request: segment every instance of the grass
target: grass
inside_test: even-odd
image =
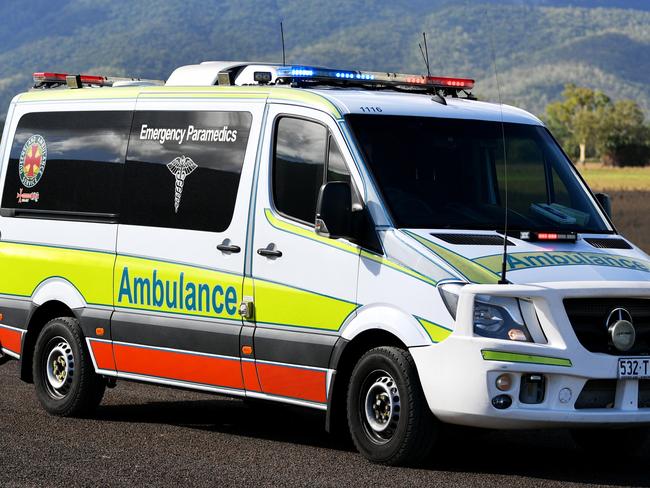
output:
[[[618,168],[606,167],[598,163],[589,163],[586,165],[577,165],[578,170],[585,179],[593,191],[600,192],[605,190],[612,191],[650,191],[650,167],[634,167]]]
[[[618,231],[646,252],[650,254],[650,167],[634,167],[618,168],[606,167],[599,163],[589,163],[576,166],[594,192],[603,192],[609,194],[612,200],[613,221]]]
[[[612,199],[613,221],[618,231],[647,253],[650,253],[650,191],[634,190],[612,190],[604,188],[604,191],[610,194]]]

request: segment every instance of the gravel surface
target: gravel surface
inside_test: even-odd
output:
[[[627,462],[599,461],[588,458],[575,449],[569,435],[563,431],[488,432],[468,430],[450,431],[434,459],[423,469],[390,468],[369,464],[345,441],[335,439],[323,432],[323,415],[296,409],[246,405],[239,400],[125,382],[106,393],[103,403],[92,419],[66,419],[49,416],[40,408],[32,386],[22,383],[17,376],[16,361],[0,366],[0,486],[137,486],[146,485],[291,486],[397,487],[402,486],[569,486],[581,484],[650,486],[650,449],[645,450],[642,457],[631,457]],[[612,446],[611,450],[622,450],[625,446]]]

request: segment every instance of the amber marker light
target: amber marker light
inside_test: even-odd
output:
[[[511,375],[507,374],[503,374],[499,376],[498,376],[495,383],[497,389],[501,391],[507,391],[511,389],[512,385],[512,379]]]
[[[253,349],[252,346],[247,345],[243,345],[245,346],[242,346],[242,353],[246,355],[249,355],[253,353]]]
[[[100,327],[101,328],[96,328],[96,330],[95,331],[97,336],[103,336],[105,333],[105,329]]]

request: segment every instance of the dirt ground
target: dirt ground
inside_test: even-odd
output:
[[[611,191],[603,190],[612,197],[613,220],[617,230],[646,252],[650,254],[650,191],[633,190],[621,191]]]

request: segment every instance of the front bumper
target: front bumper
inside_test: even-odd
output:
[[[455,424],[491,428],[521,428],[650,425],[650,403],[645,395],[640,403],[640,380],[618,380],[618,356],[588,352],[578,341],[565,312],[562,300],[567,297],[584,296],[619,297],[650,297],[649,283],[608,283],[604,289],[601,283],[547,284],[536,286],[502,285],[498,286],[470,285],[464,287],[459,304],[456,329],[445,341],[430,346],[414,347],[410,350],[417,366],[424,392],[431,411],[442,421]],[[478,294],[494,294],[523,298],[533,303],[539,323],[547,339],[547,345],[488,339],[472,335],[473,297]],[[604,380],[612,387],[611,400],[602,405],[584,407],[584,402],[576,404],[589,380]],[[525,403],[520,400],[521,377],[527,374],[541,375],[544,379],[544,396],[540,403]],[[498,390],[495,383],[498,376],[504,373],[510,374],[513,386],[507,391]],[[506,394],[513,402],[508,408],[498,409],[492,404],[493,397]],[[643,383],[644,393],[650,385]]]

